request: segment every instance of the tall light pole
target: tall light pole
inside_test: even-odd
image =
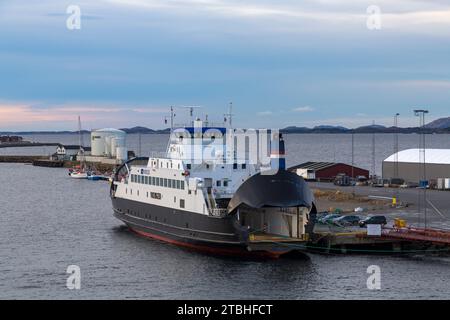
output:
[[[354,198],[355,196],[355,189],[354,172],[354,130],[352,129],[351,137],[352,141],[351,140],[352,146],[352,166],[351,170],[352,178],[351,185],[352,183],[352,194]]]
[[[419,206],[421,202],[423,206],[424,214],[424,225],[427,229],[427,210],[426,191],[427,187],[425,181],[427,180],[426,175],[426,144],[424,128],[425,126],[425,115],[430,111],[422,109],[418,109],[414,110],[414,115],[419,117],[419,126],[421,130],[419,148],[419,161],[421,161],[423,165],[422,168],[422,181],[423,187],[422,196],[422,200],[420,202],[420,188],[419,191]]]
[[[398,154],[399,150],[398,133],[398,118],[400,114],[396,113],[394,116],[394,167],[394,177],[398,182],[399,176],[399,171]],[[396,202],[397,203],[398,203],[399,193],[398,188],[395,188],[394,194]]]
[[[400,114],[398,113],[396,113],[394,117],[394,131],[395,129],[394,138],[394,151],[395,159],[394,176],[395,178],[399,178],[398,163],[398,153],[399,149],[398,134],[398,118]]]
[[[376,158],[375,135],[375,130],[373,130],[372,137],[372,179],[372,183],[375,183],[376,173]],[[375,125],[375,121],[372,122],[373,128]]]

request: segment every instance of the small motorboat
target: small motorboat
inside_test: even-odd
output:
[[[88,178],[88,174],[86,172],[80,171],[74,171],[70,173],[70,177],[72,178],[79,179],[86,179]]]
[[[93,181],[95,181],[102,180],[102,176],[95,174],[91,174],[87,176],[87,179]]]

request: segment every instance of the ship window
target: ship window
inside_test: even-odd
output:
[[[139,196],[139,189],[137,192],[137,196]]]
[[[128,191],[126,187],[126,193],[127,195],[127,191]]]
[[[242,169],[246,169],[246,164],[242,164]]]
[[[166,178],[165,177],[163,181],[164,183],[164,187],[167,187],[168,185],[168,179]]]
[[[151,185],[155,185],[155,177],[151,177]]]
[[[186,167],[189,171],[191,168],[191,164],[187,164]]]
[[[130,195],[132,195],[132,189],[130,189]]]
[[[146,176],[145,177],[145,184],[149,184],[148,178],[150,177]]]
[[[208,163],[206,166],[206,169],[209,169],[210,167],[210,165]]]
[[[184,199],[180,199],[180,208],[185,208],[185,200]]]
[[[160,185],[159,182],[159,177],[156,177],[155,180],[156,180],[156,184],[154,185],[158,186]]]
[[[177,180],[176,183],[176,188],[179,189],[181,188],[181,181]]]
[[[233,169],[237,170],[236,169],[238,168],[238,164],[236,163],[233,164]]]
[[[161,195],[160,193],[152,192],[151,193],[151,198],[160,200],[161,199]]]
[[[168,179],[168,187],[171,188],[172,188],[172,179]]]
[[[188,193],[190,196],[192,192],[190,191],[192,190],[188,190]]]
[[[149,193],[147,191],[146,193],[146,197],[148,198],[149,197]]]
[[[184,190],[185,188],[185,182],[183,181],[181,181],[181,189]]]
[[[216,183],[217,187],[221,187],[221,182],[219,179]]]
[[[228,187],[228,181],[224,181],[223,183],[224,187]]]
[[[174,203],[176,203],[176,195],[174,198]]]

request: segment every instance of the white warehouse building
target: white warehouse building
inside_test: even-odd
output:
[[[127,159],[122,159],[127,152],[126,143],[126,132],[117,129],[111,128],[101,129],[91,131],[91,156],[98,157],[121,158],[122,161]]]
[[[409,182],[417,183],[422,179],[424,162],[422,149],[406,149],[390,156],[383,161],[382,167],[383,179],[399,178]],[[425,149],[425,162],[426,180],[434,180],[450,178],[450,149]],[[396,178],[395,173],[396,162],[398,162],[398,173]]]

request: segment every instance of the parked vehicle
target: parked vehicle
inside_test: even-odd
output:
[[[365,227],[369,224],[377,224],[386,225],[387,223],[386,217],[381,215],[377,215],[375,216],[371,216],[364,219],[359,222],[359,226],[361,227]]]
[[[315,219],[314,223],[315,222],[316,223],[320,223],[320,220],[325,217],[325,216],[331,214],[327,211],[323,211],[325,212],[320,212],[316,214]]]
[[[357,186],[367,186],[369,182],[368,181],[367,177],[359,175],[360,176],[357,176],[355,180],[356,180],[355,182]]]
[[[398,187],[404,184],[405,183],[404,179],[398,178],[392,178],[390,181],[390,186],[393,187]]]
[[[325,216],[318,220],[319,223],[326,224],[330,224],[334,221],[332,220],[342,216],[339,214],[329,214]]]
[[[333,219],[333,224],[340,226],[358,226],[361,219],[362,218],[356,215],[346,215],[348,216],[343,216]]]
[[[349,186],[352,184],[351,177],[350,177],[345,174],[341,173],[337,175],[334,180],[334,185],[341,186]]]

